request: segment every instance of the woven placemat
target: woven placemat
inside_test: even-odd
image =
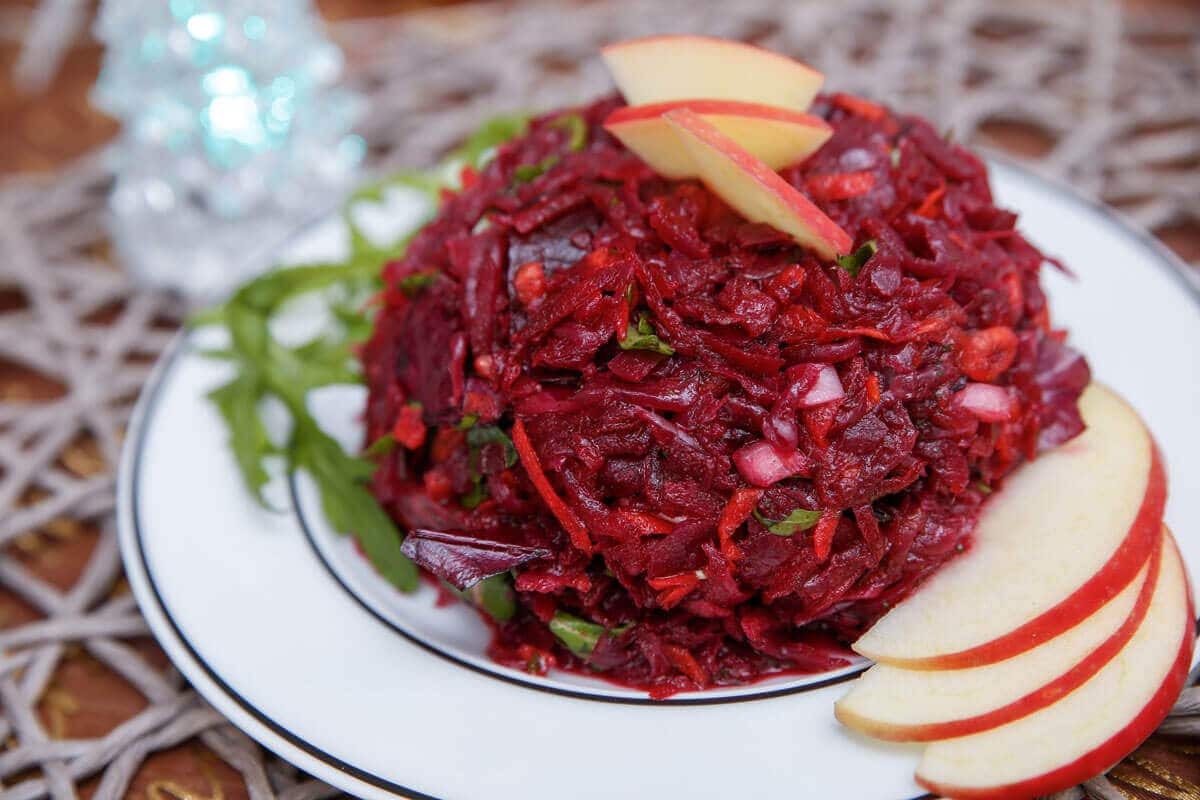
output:
[[[1138,222],[1187,244],[1200,222],[1200,13],[1122,15],[1115,2],[876,0],[853,2],[622,0],[574,5],[528,2],[459,7],[399,19],[340,23],[333,32],[350,56],[350,82],[370,97],[370,113],[362,126],[376,171],[429,163],[482,118],[506,110],[572,104],[610,89],[595,52],[604,41],[657,32],[698,32],[746,39],[808,60],[828,73],[832,87],[862,93],[930,117],[961,139],[984,147],[1004,137],[1031,167],[1117,205]],[[111,178],[99,153],[54,176],[10,180],[0,185],[0,366],[20,379],[0,382],[0,736],[0,793],[13,800],[91,796],[314,798],[336,793],[270,756],[224,721],[182,682],[153,643],[122,578],[112,519],[115,465],[132,401],[184,311],[178,300],[133,287],[108,254],[103,203]],[[1200,798],[1200,697],[1192,689],[1162,733],[1086,791],[1093,797]],[[120,714],[103,706],[121,700]]]

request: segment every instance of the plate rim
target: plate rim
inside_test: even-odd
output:
[[[231,687],[202,657],[171,616],[149,568],[140,531],[137,490],[143,445],[157,399],[180,356],[185,352],[190,332],[187,327],[176,333],[150,372],[131,413],[117,471],[116,512],[119,544],[126,577],[154,637],[188,681],[192,688],[234,725],[287,762],[347,792],[412,800],[443,800],[366,771],[314,745],[282,726]],[[1188,265],[1153,234],[1120,211],[1084,193],[1063,180],[1034,171],[1011,157],[986,151],[990,184],[993,169],[999,167],[1039,186],[1058,199],[1099,216],[1123,236],[1149,249],[1155,263],[1170,273],[1200,310],[1200,280]],[[709,705],[765,699],[823,687],[857,676],[853,673],[812,684],[749,696],[711,699],[685,698],[670,702],[601,696],[528,684],[477,668],[440,651],[398,629],[363,602],[329,566],[312,541],[302,515],[292,510],[322,567],[355,602],[384,625],[430,652],[493,678],[533,689],[595,701],[637,705]],[[293,479],[288,478],[289,499],[295,501]],[[927,792],[910,800],[927,800],[936,796]],[[290,242],[311,229],[308,225],[295,233]]]

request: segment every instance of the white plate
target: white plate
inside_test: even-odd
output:
[[[833,720],[832,706],[851,670],[808,678],[783,678],[742,689],[680,695],[663,703],[595,679],[571,675],[533,676],[496,666],[483,655],[487,630],[465,606],[435,609],[432,588],[407,597],[390,590],[321,520],[305,477],[291,487],[300,512],[273,514],[256,507],[240,485],[220,421],[203,395],[226,376],[227,366],[194,354],[195,337],[181,339],[158,367],[135,412],[120,470],[119,523],[127,575],[148,622],[179,670],[221,713],[260,742],[302,769],[350,792],[367,798],[622,798],[849,797],[858,800],[900,800],[922,794],[911,778],[917,752],[911,747],[878,745],[848,733]],[[1044,272],[1056,322],[1069,328],[1099,378],[1118,389],[1143,413],[1162,445],[1172,483],[1167,516],[1194,571],[1200,564],[1200,535],[1189,521],[1200,516],[1200,358],[1200,289],[1154,240],[1064,189],[1006,165],[994,164],[992,181],[1001,204],[1021,212],[1021,229],[1049,253],[1060,256],[1081,278],[1076,283],[1049,268]],[[334,388],[315,400],[314,409],[351,443],[362,393]],[[315,227],[284,254],[292,260],[335,257],[346,236],[332,219]]]

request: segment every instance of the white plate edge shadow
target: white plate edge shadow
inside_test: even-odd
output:
[[[135,532],[135,512],[133,500],[133,477],[136,465],[137,447],[146,430],[154,392],[167,378],[171,363],[186,341],[180,336],[155,367],[131,418],[126,443],[119,468],[118,515],[121,548],[131,586],[156,636],[178,667],[203,696],[242,729],[284,758],[320,778],[349,791],[365,796],[422,798],[430,796],[371,774],[301,741],[294,741],[289,731],[279,729],[270,721],[257,718],[250,703],[241,697],[216,674],[211,672],[174,624],[165,610],[144,564]],[[1152,236],[1129,223],[1113,210],[1078,194],[1068,186],[1002,162],[990,164],[994,173],[1008,173],[1017,178],[1037,184],[1057,197],[1099,217],[1138,245],[1149,249],[1153,258],[1171,271],[1195,302],[1200,301],[1200,290],[1186,267]],[[1053,253],[1053,247],[1039,241],[1041,245]]]

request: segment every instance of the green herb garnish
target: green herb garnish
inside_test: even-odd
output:
[[[852,254],[837,257],[838,264],[853,277],[857,277],[862,267],[878,250],[878,246],[875,240],[868,240]]]
[[[373,458],[385,455],[393,451],[397,445],[395,438],[390,432],[381,436],[364,451],[364,456]]]
[[[659,338],[644,314],[639,317],[636,327],[631,323],[628,327],[625,339],[619,342],[619,346],[624,350],[636,349],[653,351],[665,355],[672,355],[675,351],[671,346]]]
[[[228,331],[230,343],[209,353],[234,367],[233,379],[208,394],[226,424],[230,445],[244,484],[259,503],[266,506],[263,490],[269,478],[264,463],[269,456],[282,456],[289,472],[305,469],[317,484],[324,514],[333,528],[354,537],[374,567],[395,586],[408,592],[418,587],[417,569],[400,551],[401,534],[366,487],[376,467],[369,461],[347,454],[335,440],[321,430],[307,408],[307,393],[318,387],[362,381],[351,349],[369,335],[372,322],[363,302],[381,287],[380,271],[385,263],[403,254],[408,238],[382,245],[372,242],[354,222],[350,210],[357,201],[380,201],[389,188],[415,189],[426,195],[430,217],[436,209],[441,190],[452,187],[458,175],[451,173],[465,165],[479,168],[499,144],[525,132],[529,117],[517,114],[488,121],[436,171],[402,174],[361,187],[348,201],[342,215],[349,232],[350,253],[339,263],[312,264],[277,269],[243,285],[228,302],[194,315],[189,322],[192,327],[221,326]],[[296,347],[284,344],[271,335],[270,322],[294,297],[320,291],[335,323],[332,329]],[[291,434],[281,446],[270,442],[259,406],[268,398],[281,402],[291,419]],[[488,613],[503,614],[503,593],[507,590],[511,616],[511,587],[493,585],[478,590]],[[436,273],[421,273],[400,284],[403,291],[418,291],[432,281]],[[367,450],[368,457],[382,455],[396,445],[391,435],[384,435]]]
[[[616,638],[629,629],[628,624],[612,629],[585,620],[570,613],[557,610],[549,624],[549,629],[575,656],[584,659],[590,657],[601,637],[606,635]]]
[[[515,465],[518,459],[518,455],[512,440],[498,427],[494,425],[476,425],[467,430],[466,439],[469,446],[476,451],[490,443],[501,444],[504,448],[506,467],[511,467]]]
[[[585,147],[587,142],[588,128],[586,122],[580,114],[570,113],[561,116],[550,122],[550,126],[564,128],[569,132],[568,147],[571,151],[576,152],[582,151]]]
[[[516,167],[513,173],[513,179],[514,185],[519,185],[531,182],[543,174],[557,164],[560,160],[558,156],[552,155],[535,164],[526,164]]]
[[[528,130],[530,115],[518,113],[498,116],[487,121],[468,137],[464,144],[450,155],[449,160],[451,164],[465,163],[476,168],[482,167],[490,158],[496,147],[525,134]]]
[[[982,481],[977,481],[974,485],[977,490],[986,495],[990,494],[994,491],[992,487],[986,483]]]
[[[431,271],[414,273],[402,278],[397,284],[401,291],[407,296],[412,297],[419,293],[421,290],[430,286],[434,283],[438,275],[438,271],[432,269]]]
[[[797,532],[807,530],[815,526],[819,520],[821,513],[820,511],[797,508],[790,512],[784,519],[774,522],[763,517],[756,508],[753,512],[754,516],[765,526],[770,533],[784,537],[789,537]]]
[[[508,572],[484,578],[465,590],[461,590],[442,580],[442,585],[465,601],[489,614],[496,622],[504,622],[510,620],[516,612],[515,597]]]

